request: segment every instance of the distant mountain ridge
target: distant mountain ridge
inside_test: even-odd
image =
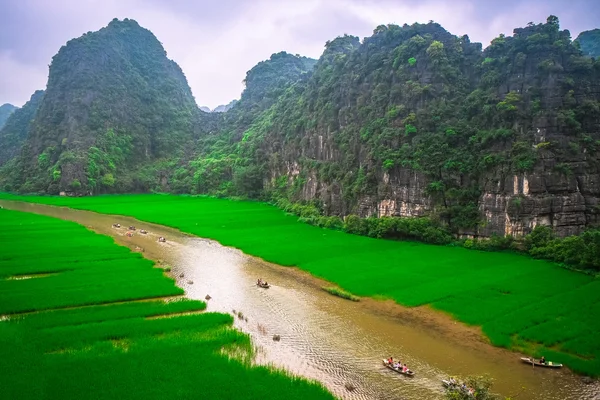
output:
[[[226,105],[220,105],[211,110],[209,107],[205,106],[200,106],[199,109],[204,112],[211,113],[220,113],[225,112],[232,108],[238,101],[239,100],[232,100],[231,102]]]
[[[211,111],[213,112],[226,112],[232,108],[236,103],[237,105],[238,100],[232,100],[231,102],[226,105],[220,105]]]
[[[0,167],[8,161],[18,155],[29,134],[33,122],[44,94],[44,90],[38,90],[33,94],[28,102],[21,108],[14,108],[14,112],[11,113],[4,126],[0,130]]]
[[[580,33],[577,38],[576,41],[580,46],[582,52],[587,55],[593,57],[600,57],[600,29],[595,29],[593,30],[585,31]]]
[[[2,129],[10,115],[16,110],[19,108],[9,103],[6,103],[0,106],[0,130]]]

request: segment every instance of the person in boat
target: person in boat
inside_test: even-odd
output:
[[[402,364],[401,362],[396,362],[393,364],[393,368],[396,369],[397,369],[401,368]]]
[[[388,364],[393,366],[394,362],[393,361],[393,357],[390,356],[387,361]]]
[[[268,282],[266,281],[264,281],[263,284],[263,286],[268,286]]]
[[[409,371],[409,370],[406,365],[407,364],[403,364],[402,368],[402,372],[406,372],[405,373]]]
[[[261,285],[262,284],[262,280],[260,277],[257,282],[257,285]]]
[[[544,356],[541,357],[539,362],[542,364],[546,364],[546,360]]]

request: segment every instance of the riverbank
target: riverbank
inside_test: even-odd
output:
[[[277,264],[297,267],[325,279],[358,296],[385,297],[407,306],[429,305],[471,325],[480,326],[494,345],[523,350],[534,355],[543,354],[549,359],[564,363],[574,370],[591,375],[600,375],[600,344],[595,336],[600,326],[600,281],[587,276],[562,269],[553,264],[513,254],[481,252],[466,249],[372,239],[319,228],[300,223],[294,218],[267,204],[198,197],[155,195],[126,195],[83,198],[23,197],[1,195],[2,198],[65,206],[111,214],[129,215],[142,220],[174,227],[182,231],[215,240]]]
[[[228,314],[202,312],[206,307],[205,302],[181,298],[183,290],[150,261],[124,247],[116,245],[111,238],[96,234],[77,224],[44,216],[0,209],[0,340],[0,387],[5,398],[36,399],[70,398],[125,399],[203,398],[224,399],[239,397],[257,399],[267,398],[326,399],[334,398],[322,386],[267,367],[252,366],[253,350],[248,336],[232,328],[233,318]]]

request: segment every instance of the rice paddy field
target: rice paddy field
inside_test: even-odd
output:
[[[111,238],[96,234],[73,222],[0,208],[0,399],[217,399],[334,399],[322,386],[270,368],[251,366],[252,347],[248,336],[232,328],[232,315],[204,312],[206,303],[179,297],[184,292],[154,264],[126,248],[116,245]]]
[[[1,199],[27,201],[106,213],[131,216],[144,221],[170,226],[195,235],[216,240],[225,245],[238,248],[247,253],[284,266],[296,266],[318,277],[323,278],[356,295],[390,299],[409,307],[427,305],[447,313],[467,324],[479,326],[494,345],[510,348],[565,364],[575,371],[594,376],[600,376],[600,340],[597,335],[600,330],[600,279],[563,269],[551,263],[511,253],[483,252],[454,247],[375,239],[320,228],[298,222],[297,218],[267,204],[205,197],[160,195],[121,195],[75,198],[53,197],[24,197],[2,194]]]

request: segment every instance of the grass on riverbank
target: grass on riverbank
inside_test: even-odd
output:
[[[206,307],[205,302],[182,299],[167,301],[152,298],[179,294],[183,291],[150,262],[114,243],[111,239],[94,233],[77,224],[48,217],[0,209],[0,361],[0,397],[8,399],[162,399],[172,398],[243,399],[333,399],[332,395],[320,386],[269,368],[251,366],[252,348],[248,336],[232,328],[233,317],[227,314],[201,313]],[[229,359],[227,351],[242,355],[243,361]]]
[[[335,296],[345,299],[357,302],[361,301],[360,300],[360,298],[346,291],[336,287],[323,287],[323,290]]]
[[[299,223],[296,218],[266,204],[200,197],[157,195],[126,195],[77,198],[41,197],[20,197],[2,194],[2,198],[65,206],[111,214],[129,215],[145,221],[171,226],[198,236],[217,240],[225,245],[236,247],[247,253],[281,265],[295,266],[328,280],[358,296],[383,296],[408,306],[429,305],[450,313],[463,322],[481,326],[494,345],[509,347],[528,345],[536,350],[535,356],[543,355],[554,361],[564,363],[574,370],[592,375],[600,375],[600,341],[595,337],[600,328],[600,280],[560,268],[554,264],[514,254],[483,252],[453,247],[435,246],[418,243],[380,240],[348,234]]]

